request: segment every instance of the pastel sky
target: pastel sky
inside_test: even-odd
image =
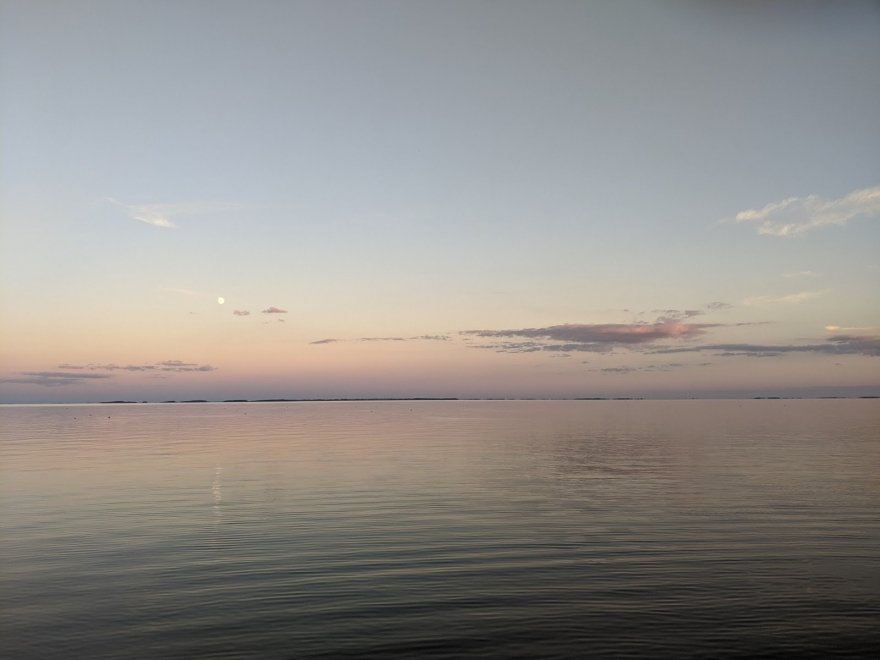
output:
[[[880,395],[880,4],[868,1],[658,2],[322,1],[175,1],[1,0],[0,7],[0,402],[407,396],[500,397]]]

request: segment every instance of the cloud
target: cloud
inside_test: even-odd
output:
[[[35,385],[50,387],[62,386],[82,383],[83,381],[110,378],[111,374],[76,373],[72,373],[60,371],[29,371],[27,372],[19,372],[20,377],[0,378],[0,383]]]
[[[309,342],[313,345],[334,343],[348,341],[371,342],[393,342],[416,341],[450,341],[449,335],[419,335],[421,336],[403,337],[398,336],[380,337],[363,337],[350,340],[338,339],[334,338],[330,339],[325,339]]]
[[[266,309],[262,310],[261,313],[266,314],[284,314],[288,313],[287,310],[275,306],[271,306]]]
[[[665,310],[652,310],[651,314],[661,314],[656,321],[660,322],[679,321],[705,314],[703,310],[692,309],[688,310],[683,310],[667,309]]]
[[[711,365],[711,362],[704,362],[693,364],[674,362],[676,363],[654,364],[632,367],[609,367],[589,370],[596,372],[618,374],[625,374],[641,372],[666,372],[681,368],[694,367],[702,367]]]
[[[714,311],[727,309],[731,305],[721,302],[712,302],[699,309],[656,309],[649,312],[637,312],[636,317],[651,313],[656,316],[654,321],[636,321],[629,323],[583,324],[566,324],[546,327],[505,330],[463,330],[459,334],[465,342],[475,337],[524,340],[528,341],[504,341],[469,345],[473,348],[489,349],[507,353],[526,353],[540,351],[550,351],[558,353],[586,352],[607,353],[619,347],[642,352],[656,343],[671,340],[693,340],[703,335],[708,329],[731,325],[714,323],[695,323],[688,320]]]
[[[630,309],[605,310],[632,314],[634,319],[639,319],[640,323],[645,318],[655,318],[654,322],[659,323],[671,321],[682,321],[709,314],[720,311],[724,311],[733,307],[731,304],[719,301],[714,301],[697,308],[683,309],[656,309],[640,311],[634,311]]]
[[[243,205],[234,203],[220,202],[188,202],[141,204],[127,204],[110,197],[101,200],[102,204],[120,210],[130,219],[161,228],[176,228],[174,218],[182,218],[217,214],[242,209]]]
[[[128,218],[134,220],[160,228],[176,228],[174,222],[168,217],[167,212],[162,209],[160,205],[135,205],[123,203],[113,198],[108,197],[102,200],[105,204],[122,210]]]
[[[713,344],[683,347],[669,347],[654,349],[646,352],[653,354],[666,354],[709,351],[719,356],[726,357],[738,356],[761,357],[778,356],[789,353],[809,353],[835,355],[857,355],[880,356],[880,338],[868,336],[834,335],[821,344],[790,344],[772,345],[741,343]]]
[[[470,345],[469,348],[480,349],[491,349],[501,353],[527,353],[536,352],[544,350],[544,346],[538,342],[530,341],[528,342],[509,342],[493,344]]]
[[[819,277],[819,274],[813,271],[809,270],[804,270],[806,271],[801,271],[785,273],[781,276],[787,279],[795,279],[814,278]]]
[[[633,346],[671,339],[689,339],[701,336],[707,328],[716,327],[718,324],[686,323],[662,317],[653,323],[612,324],[568,324],[539,328],[512,329],[506,330],[463,330],[461,334],[487,338],[520,338],[562,341],[567,343],[561,347],[555,347],[551,350],[572,350],[602,352],[608,351],[617,346]]]
[[[176,226],[170,219],[156,212],[150,210],[149,207],[141,206],[129,207],[129,214],[132,219],[154,226],[164,228],[175,228]]]
[[[95,374],[73,373],[50,371],[36,371],[34,372],[20,372],[21,375],[35,377],[58,378],[65,378],[78,380],[85,379],[101,379],[111,377],[106,374]]]
[[[65,364],[58,364],[58,368],[63,369],[85,370],[96,371],[113,371],[117,370],[136,371],[142,371],[153,370],[157,366],[148,364],[142,365],[118,365],[114,363],[109,363],[101,364],[91,363],[84,365]]]
[[[141,372],[152,371],[195,372],[206,372],[216,370],[212,365],[200,365],[196,363],[188,363],[178,360],[167,360],[162,362],[134,365],[119,365],[112,363],[101,364],[97,363],[89,363],[84,365],[64,364],[58,365],[58,369],[65,369],[95,371],[118,371]],[[109,375],[91,374],[70,374],[70,376],[78,376],[82,378],[98,378],[109,377]]]
[[[246,310],[239,310],[235,309],[237,310],[233,310],[232,314],[236,316],[246,316],[250,315],[250,311]]]
[[[804,197],[792,197],[768,204],[761,209],[747,209],[736,214],[732,221],[738,223],[749,222],[758,224],[757,233],[763,235],[782,236],[794,236],[816,228],[831,226],[841,226],[858,217],[872,217],[880,215],[880,185],[869,188],[857,190],[837,199],[828,200],[814,194]]]
[[[827,292],[828,289],[813,291],[804,291],[779,297],[765,296],[761,296],[751,297],[743,300],[742,304],[746,306],[766,306],[779,304],[790,305],[797,304],[817,298]]]
[[[155,364],[162,371],[185,372],[207,372],[215,370],[215,367],[208,365],[199,365],[195,363],[186,363],[179,360],[169,360]]]

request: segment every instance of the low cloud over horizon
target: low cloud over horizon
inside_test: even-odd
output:
[[[417,341],[449,341],[450,337],[444,334],[428,335],[423,335],[406,337],[398,336],[376,337],[362,337],[354,339],[348,339],[326,338],[309,342],[310,345],[318,345],[336,343],[349,341],[366,342],[394,342]]]
[[[741,356],[758,357],[776,357],[788,353],[812,353],[834,355],[863,355],[875,357],[880,355],[880,337],[841,335],[833,335],[820,344],[769,344],[733,343],[712,344],[681,347],[672,347],[658,348],[647,352],[651,354],[669,354],[710,351],[721,357]]]
[[[490,350],[500,353],[552,353],[552,357],[564,357],[574,353],[611,353],[618,349],[645,355],[708,352],[724,357],[776,357],[791,353],[810,353],[824,355],[855,355],[880,356],[880,340],[870,328],[845,328],[829,325],[825,329],[833,335],[807,343],[775,344],[720,342],[702,344],[697,341],[713,329],[734,328],[765,325],[771,321],[743,321],[731,323],[692,322],[691,319],[716,311],[727,310],[734,306],[727,303],[714,302],[698,309],[654,309],[650,313],[657,315],[654,321],[637,321],[629,323],[569,323],[550,326],[512,329],[479,329],[459,331],[456,336],[470,348]],[[399,342],[415,340],[451,340],[448,334],[412,336],[365,337],[353,339],[326,338],[308,342],[312,345],[323,345],[347,341],[376,342]],[[664,365],[610,367],[592,370],[607,373],[628,373],[638,371],[665,371],[694,364],[669,363]],[[814,298],[825,291],[819,291],[774,298],[754,299],[753,305],[775,303],[791,304]],[[699,366],[711,364],[703,361]],[[637,312],[637,316],[648,312]]]
[[[38,385],[48,387],[62,386],[82,383],[85,380],[94,380],[110,378],[112,374],[78,373],[74,373],[59,371],[27,371],[19,372],[19,377],[0,378],[0,383],[21,384]]]
[[[673,339],[692,339],[702,336],[708,329],[720,325],[712,323],[685,323],[675,319],[695,315],[687,311],[669,314],[675,310],[665,310],[664,315],[654,322],[595,324],[566,324],[540,328],[507,329],[503,330],[474,330],[460,331],[461,335],[484,338],[522,338],[542,341],[523,342],[500,345],[508,348],[507,352],[530,352],[535,350],[608,352],[617,347],[629,347]],[[499,348],[498,344],[486,345],[474,345],[475,348]],[[559,344],[546,344],[548,340],[565,343]]]
[[[57,366],[61,369],[95,371],[117,371],[140,372],[154,371],[179,372],[208,372],[216,370],[214,366],[206,364],[189,363],[178,360],[167,360],[153,363],[120,365],[113,363],[90,363],[82,365],[64,363]],[[92,377],[85,374],[83,377]]]

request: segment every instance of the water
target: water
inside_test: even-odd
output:
[[[0,492],[2,496],[0,654],[8,658],[302,657],[704,657],[709,656],[878,657],[880,642],[880,402],[868,400],[819,401],[675,401],[298,403],[3,407],[0,411]]]

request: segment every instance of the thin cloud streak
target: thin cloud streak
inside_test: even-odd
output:
[[[657,348],[646,352],[650,354],[672,354],[708,351],[722,357],[746,356],[753,357],[761,357],[778,356],[789,353],[809,353],[833,355],[855,355],[880,356],[880,338],[867,336],[835,335],[828,338],[824,344],[789,344],[773,345],[742,343],[729,343],[701,345],[695,346]]]
[[[72,373],[51,371],[29,371],[25,372],[20,372],[21,375],[35,377],[57,378],[82,379],[99,379],[111,377],[109,375],[105,374]]]
[[[266,309],[262,310],[261,313],[266,314],[284,314],[289,313],[285,309],[275,306],[271,306]]]
[[[19,372],[19,377],[0,378],[0,383],[9,384],[36,385],[46,387],[54,387],[79,384],[84,381],[106,379],[112,376],[108,374],[80,373],[72,373],[61,371],[27,371],[25,372]]]
[[[624,366],[622,367],[609,367],[597,369],[591,369],[590,371],[603,373],[620,374],[625,374],[647,372],[668,372],[678,369],[694,367],[703,367],[712,365],[712,362],[704,362],[692,364],[676,362],[675,363],[653,364],[631,367]]]
[[[83,365],[70,364],[66,363],[58,365],[59,369],[94,371],[105,371],[152,372],[159,371],[182,372],[208,372],[216,370],[214,366],[206,364],[188,363],[178,360],[165,360],[167,361],[135,365],[118,365],[114,363],[90,363]],[[68,374],[73,377],[77,376],[83,378],[94,378],[109,377],[109,375],[89,374]],[[41,372],[45,374],[50,372]]]
[[[310,345],[317,345],[349,341],[366,342],[395,342],[418,341],[450,341],[449,335],[426,335],[406,337],[397,336],[379,337],[362,337],[355,339],[346,339],[329,338],[309,342]]]

